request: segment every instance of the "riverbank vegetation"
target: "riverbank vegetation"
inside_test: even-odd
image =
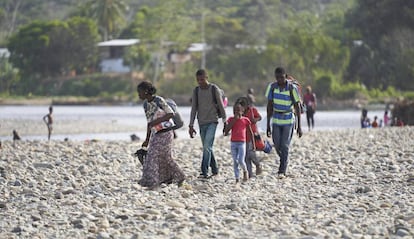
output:
[[[209,72],[211,81],[223,88],[231,102],[251,88],[256,91],[258,104],[265,104],[265,97],[260,97],[269,83],[274,81],[273,73],[275,66],[283,66],[305,86],[312,86],[322,105],[340,105],[363,106],[370,103],[393,103],[400,99],[414,99],[414,20],[411,14],[414,10],[414,2],[402,0],[355,1],[341,0],[308,1],[270,0],[179,1],[143,0],[138,1],[126,0],[109,1],[93,0],[84,1],[70,0],[35,0],[28,2],[20,0],[6,0],[0,2],[0,45],[10,50],[10,56],[0,56],[0,98],[44,97],[82,102],[133,102],[137,99],[135,89],[137,82],[145,79],[153,82],[159,89],[160,94],[176,99],[180,104],[187,104],[193,88],[196,84],[194,74],[198,68],[206,68]],[[125,52],[124,61],[133,67],[129,74],[100,74],[98,41],[118,38],[139,38],[141,43]],[[190,52],[190,60],[180,64],[171,60],[171,54],[185,55],[191,43],[205,43],[205,52]]]

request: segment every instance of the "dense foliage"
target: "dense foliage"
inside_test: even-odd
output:
[[[88,90],[60,90],[68,72],[74,72],[78,75],[94,71],[98,56],[96,45],[98,41],[110,38],[140,38],[140,45],[132,47],[125,55],[125,61],[144,79],[153,81],[160,89],[162,93],[170,96],[189,95],[194,84],[194,72],[201,67],[208,69],[211,81],[219,83],[231,99],[246,93],[246,89],[253,88],[261,95],[267,84],[273,80],[273,71],[276,66],[282,65],[305,85],[311,85],[320,98],[348,99],[357,97],[380,99],[412,94],[401,91],[414,91],[414,26],[414,1],[396,0],[313,0],[305,1],[283,0],[232,0],[212,1],[192,0],[188,1],[172,0],[167,1],[157,0],[90,0],[86,1],[74,0],[0,0],[0,40],[11,52],[10,62],[14,65],[7,68],[12,77],[0,90],[12,94],[25,94],[32,93],[43,95],[82,94],[88,96],[97,95]],[[169,58],[172,53],[185,55],[188,45],[199,42],[208,44],[207,52],[191,52],[191,60],[184,63],[172,63]],[[78,86],[90,87],[90,75],[84,75],[85,83]],[[127,80],[124,86],[125,94],[132,94],[126,88],[131,86]],[[106,77],[98,75],[93,81]],[[114,91],[99,89],[110,94]],[[95,83],[104,87],[108,84]]]
[[[358,34],[360,41],[352,48],[352,56],[347,73],[347,78],[351,81],[358,81],[362,82],[369,88],[377,88],[384,89],[389,86],[393,86],[398,89],[414,90],[414,72],[414,1],[396,0],[361,0],[352,10],[347,13],[347,26]]]

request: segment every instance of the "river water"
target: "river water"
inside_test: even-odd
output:
[[[130,105],[128,106],[54,106],[54,110],[53,114],[55,120],[90,120],[98,122],[103,120],[112,121],[122,124],[134,126],[135,125],[146,125],[146,120],[143,111],[142,105]],[[343,110],[339,111],[317,111],[315,115],[315,130],[329,130],[351,128],[360,128],[359,120],[361,113],[359,110]],[[40,120],[47,112],[48,106],[0,106],[0,121],[16,119],[21,120]],[[146,134],[143,130],[135,132],[101,133],[97,134],[82,134],[71,135],[71,139],[80,140],[91,139],[95,138],[103,140],[128,140],[130,134],[134,133],[138,135],[142,138]],[[181,138],[188,138],[187,128],[190,115],[191,107],[179,107],[179,111],[183,118],[185,125],[182,129],[178,130],[178,136]],[[258,124],[260,130],[265,131],[266,127],[266,111],[265,107],[257,107],[263,118]],[[377,115],[380,120],[383,116],[383,111],[374,110],[368,112],[368,117],[372,119]],[[302,127],[304,132],[308,131],[306,121],[306,115],[302,114]],[[24,137],[27,139],[44,139],[44,135],[33,135]],[[53,135],[53,139],[64,139],[66,135]],[[232,108],[227,106],[226,110],[228,116],[232,115]],[[1,140],[10,139],[10,137],[0,136]],[[222,127],[221,122],[217,131],[218,135]]]

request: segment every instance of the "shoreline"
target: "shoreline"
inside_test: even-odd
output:
[[[146,133],[146,120],[140,107],[129,106],[127,107],[55,107],[53,130],[51,140],[75,139],[86,140],[96,139],[101,140],[130,140],[130,135],[134,134],[143,139]],[[21,109],[17,107],[4,108],[5,115],[0,120],[0,140],[12,139],[11,131],[16,130],[23,140],[28,139],[43,139],[47,134],[47,127],[41,119],[46,112],[46,107],[34,106],[36,107],[22,107]],[[339,112],[319,111],[315,117],[316,123],[315,131],[322,131],[334,129],[360,129],[359,123],[360,111],[349,111]],[[190,112],[190,107],[182,107],[181,114],[186,125],[176,131],[180,139],[189,139],[188,130],[187,126]],[[265,123],[263,120],[258,124],[261,132],[265,130]],[[302,122],[303,128],[307,134],[306,119],[302,115]],[[381,115],[381,111],[370,111],[370,116]],[[231,107],[227,107],[226,112],[230,115]],[[263,108],[260,108],[263,117],[266,114]],[[222,129],[223,126],[220,120],[218,128]],[[216,135],[221,135],[220,130],[218,130]]]
[[[359,238],[364,237],[379,238],[414,237],[414,143],[412,139],[414,127],[389,127],[378,129],[346,129],[327,131],[312,131],[299,139],[295,134],[292,140],[287,178],[281,180],[276,177],[277,168],[275,150],[270,154],[258,153],[263,163],[263,174],[244,183],[235,184],[230,149],[229,137],[218,137],[214,147],[220,170],[220,175],[207,181],[198,179],[202,148],[200,138],[176,140],[173,144],[174,158],[187,176],[184,186],[178,189],[176,185],[165,185],[155,191],[146,190],[137,183],[143,171],[141,165],[131,154],[139,148],[140,143],[112,141],[50,141],[42,140],[16,142],[4,141],[0,153],[0,215],[0,237],[11,238],[204,238],[212,237],[217,238],[306,238]]]
[[[87,105],[94,106],[92,105],[106,106],[104,105],[113,106],[132,105],[139,104],[138,100],[130,101],[116,100],[112,100],[97,98],[73,97],[40,97],[31,99],[25,98],[4,98],[0,100],[0,106],[30,106],[28,105],[41,106],[57,105],[64,106],[83,106]],[[352,110],[366,108],[369,110],[384,110],[387,104],[383,103],[369,103],[368,101],[355,99],[349,100],[331,100],[322,101],[318,102],[318,109],[327,111],[334,110]],[[187,101],[181,102],[177,101],[178,106],[190,106]]]

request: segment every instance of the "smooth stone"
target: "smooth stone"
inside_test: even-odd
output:
[[[47,169],[52,169],[55,167],[51,164],[47,163],[34,163],[33,166],[34,167],[38,169],[44,168]]]
[[[18,226],[19,227],[14,227],[12,231],[14,233],[18,233],[22,232],[22,228]]]
[[[110,226],[109,220],[105,217],[100,220],[100,224],[99,224],[101,228],[109,228]]]
[[[395,234],[401,237],[409,236],[410,234],[409,230],[405,228],[398,228]]]
[[[166,205],[176,208],[186,208],[186,207],[185,205],[174,200],[170,200],[166,202]]]
[[[55,192],[54,198],[57,199],[62,199],[64,197],[62,193],[61,192],[57,192],[56,194]]]
[[[109,233],[105,232],[100,232],[97,237],[97,239],[107,239],[111,238],[111,235]]]

